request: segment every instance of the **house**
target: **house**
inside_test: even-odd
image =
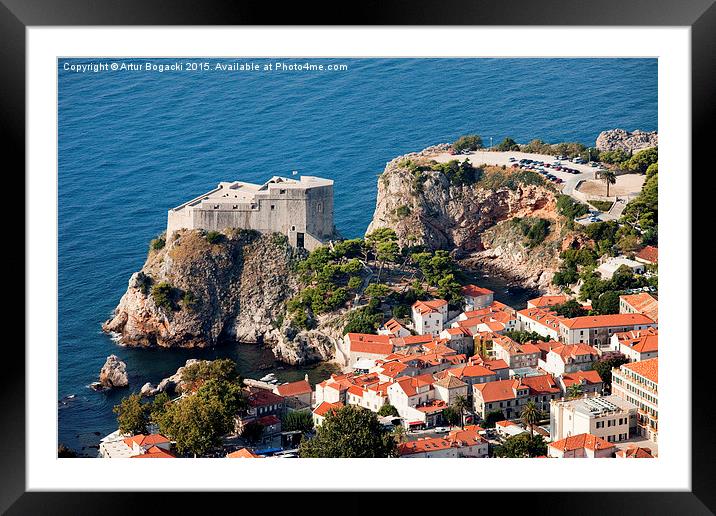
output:
[[[442,420],[441,412],[448,405],[440,399],[440,403],[432,403],[438,399],[434,387],[435,379],[430,373],[417,376],[407,376],[399,378],[388,386],[387,390],[389,403],[394,406],[402,418],[414,427],[422,426],[429,427],[434,426]]]
[[[550,407],[550,402],[555,399],[561,397],[561,390],[557,381],[553,375],[549,374],[541,374],[543,375],[526,376],[520,379],[521,383],[529,389],[527,398],[523,400],[523,404],[533,402],[539,410],[545,414],[549,413]]]
[[[566,344],[586,343],[599,350],[608,348],[613,334],[633,330],[641,330],[658,326],[653,320],[642,314],[608,314],[610,315],[582,316],[569,319],[560,319],[559,326],[560,333],[559,340]]]
[[[482,365],[471,363],[448,369],[436,374],[435,376],[440,379],[450,376],[457,378],[469,386],[468,394],[472,396],[472,386],[479,383],[483,383],[500,379],[496,372]]]
[[[452,327],[464,328],[470,330],[473,335],[478,332],[493,332],[498,333],[517,329],[516,311],[509,306],[494,300],[490,305],[480,309],[468,310],[462,313],[458,316],[456,321],[452,323]]]
[[[484,308],[492,304],[494,299],[494,291],[471,284],[462,287],[462,293],[464,300],[465,310],[475,310]]]
[[[505,420],[495,422],[495,428],[496,432],[506,438],[512,437],[527,432],[523,427],[512,421]]]
[[[155,454],[151,458],[156,458],[163,457],[165,453],[170,457],[175,457],[170,453],[171,447],[170,439],[160,434],[139,434],[132,436],[126,436],[117,432],[100,441],[99,451],[101,458],[128,458],[149,453]]]
[[[559,384],[563,395],[566,396],[569,388],[575,385],[579,385],[583,394],[593,394],[600,393],[603,391],[604,385],[602,380],[597,371],[593,370],[587,370],[585,371],[577,371],[570,373],[564,373],[556,378]]]
[[[336,411],[341,409],[345,405],[340,402],[332,403],[326,402],[322,402],[316,407],[312,410],[314,427],[320,427],[328,413],[332,411]]]
[[[516,315],[519,329],[526,332],[535,332],[542,336],[555,340],[559,340],[560,332],[560,323],[562,318],[552,311],[545,308],[529,308],[518,311]]]
[[[411,335],[404,337],[391,337],[390,342],[393,346],[394,352],[399,352],[403,351],[408,352],[414,352],[421,349],[435,340],[435,336],[431,334],[427,334],[425,335]]]
[[[458,353],[469,355],[474,354],[474,339],[469,329],[456,327],[443,329],[438,335],[441,341],[443,341],[444,345],[454,350]]]
[[[620,295],[619,310],[620,313],[638,313],[643,314],[658,323],[658,301],[651,294],[644,292],[635,294]]]
[[[372,360],[381,359],[393,352],[394,348],[390,341],[391,337],[387,335],[364,334],[358,333],[347,333],[344,337],[344,344],[349,356],[348,361],[348,366],[352,367],[357,362],[362,359],[367,359]]]
[[[129,458],[136,459],[141,459],[164,458],[177,458],[174,454],[169,451],[156,445],[148,448],[144,454],[133,455]]]
[[[538,347],[528,342],[523,344],[518,343],[506,336],[496,335],[492,340],[493,351],[495,358],[505,361],[511,370],[528,367],[532,368],[537,366],[540,355],[540,351]]]
[[[490,412],[501,411],[506,419],[518,418],[521,411],[521,406],[524,405],[529,394],[529,387],[522,385],[520,381],[516,379],[508,379],[473,385],[473,406],[476,413],[484,420]]]
[[[441,299],[435,299],[427,301],[417,301],[412,306],[412,318],[414,327],[416,332],[421,335],[429,334],[434,335],[438,335],[443,328],[448,316],[448,301]]]
[[[583,397],[570,400],[553,400],[550,404],[550,434],[553,440],[559,440],[573,435],[588,434],[601,438],[610,443],[623,441],[629,439],[636,430],[636,413],[637,409],[635,405],[616,396],[603,396]]]
[[[655,458],[650,448],[635,446],[637,445],[631,445],[626,448],[620,450],[616,452],[616,458]]]
[[[406,337],[411,335],[410,331],[406,328],[400,322],[393,318],[390,318],[378,331],[378,335],[387,335],[391,337]]]
[[[616,369],[612,369],[612,393],[617,396],[637,406],[637,428],[640,435],[656,442],[658,438],[658,357],[646,360],[625,364]]]
[[[649,328],[645,330],[634,330],[626,332],[616,333],[612,336],[610,349],[621,353],[631,361],[640,361],[658,357],[658,330],[655,328]]]
[[[569,298],[565,295],[545,295],[537,298],[528,300],[527,303],[527,308],[538,308],[542,309],[551,308],[565,303]]]
[[[645,265],[637,261],[629,259],[623,256],[616,257],[610,257],[600,265],[597,267],[596,271],[600,273],[602,279],[610,280],[618,269],[623,266],[629,268],[635,274],[643,274],[645,271]]]
[[[468,426],[463,429],[452,430],[446,437],[423,438],[402,443],[398,446],[398,453],[400,458],[459,458],[463,457],[476,458],[483,458],[488,456],[488,443],[479,433],[478,426]]]
[[[585,433],[572,436],[552,442],[548,444],[548,457],[559,458],[608,458],[613,457],[616,449],[615,445],[604,440],[596,436]]]
[[[547,354],[545,360],[539,360],[538,366],[544,370],[555,375],[559,375],[592,369],[592,365],[598,358],[598,353],[596,349],[586,344],[564,344],[551,348]]]
[[[312,400],[313,391],[308,379],[307,373],[303,380],[282,384],[275,387],[272,392],[283,397],[288,408],[295,410],[300,410],[310,408]]]
[[[456,399],[461,396],[467,398],[468,396],[468,384],[455,376],[448,374],[434,383],[436,399],[442,400],[448,405],[453,405]]]
[[[652,265],[658,265],[658,248],[654,246],[646,246],[635,255],[635,260],[642,263]]]
[[[271,419],[272,423],[268,424],[269,420],[259,421],[267,416],[274,416],[280,423],[280,417],[285,413],[286,405],[284,397],[277,394],[269,390],[255,387],[248,387],[244,389],[244,394],[247,404],[247,408],[239,413],[236,419],[236,432],[241,433],[245,425],[254,422],[258,422],[264,426],[275,427],[275,422]]]
[[[246,448],[242,448],[226,455],[226,458],[260,458],[261,456],[255,454]]]

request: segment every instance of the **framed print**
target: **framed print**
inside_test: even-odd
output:
[[[7,371],[3,508],[12,513],[65,512],[79,491],[103,491],[87,498],[82,512],[115,510],[150,496],[134,491],[286,491],[310,504],[310,492],[367,491],[512,492],[523,501],[559,511],[554,496],[601,513],[615,505],[639,512],[710,514],[715,504],[708,465],[713,456],[704,381],[708,352],[692,338],[691,249],[692,164],[707,163],[704,127],[713,112],[713,6],[705,1],[649,11],[610,3],[588,8],[588,25],[558,3],[516,10],[458,5],[429,18],[419,8],[400,16],[386,4],[356,11],[352,27],[304,25],[287,10],[270,18],[255,6],[208,9],[95,9],[6,2],[2,9],[3,129],[8,148],[25,167],[26,277],[25,347]]]

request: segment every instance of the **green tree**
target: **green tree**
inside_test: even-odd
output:
[[[471,135],[466,135],[459,137],[453,144],[451,149],[455,152],[461,152],[465,150],[472,151],[476,150],[483,147],[482,137],[473,134]]]
[[[587,312],[581,304],[575,300],[569,300],[564,303],[553,308],[556,313],[566,318],[570,318],[587,315]]]
[[[450,426],[456,426],[460,424],[460,418],[461,420],[460,414],[458,410],[455,406],[449,406],[444,408],[442,412],[442,416],[444,421]]]
[[[611,184],[616,184],[616,173],[612,170],[604,170],[600,172],[602,180],[606,183],[606,196],[609,197],[609,188]]]
[[[568,398],[578,398],[583,396],[584,390],[583,385],[576,383],[571,385],[566,389],[566,393]]]
[[[190,384],[201,384],[207,381],[212,380],[227,382],[235,382],[240,383],[238,371],[236,367],[236,363],[229,359],[224,358],[211,361],[200,361],[185,367],[182,373],[182,380]]]
[[[606,388],[610,389],[612,377],[612,369],[617,368],[626,363],[628,363],[628,359],[623,356],[610,356],[612,357],[603,358],[594,362],[593,365],[593,369],[597,371]]]
[[[314,438],[303,440],[300,445],[299,454],[302,458],[378,458],[395,457],[397,449],[395,440],[389,431],[381,425],[376,414],[368,410],[353,405],[349,405],[326,415]]]
[[[658,148],[655,147],[642,150],[636,153],[623,164],[624,168],[629,171],[639,173],[645,173],[651,165],[658,163]]]
[[[398,411],[397,410],[394,406],[389,403],[385,403],[385,404],[381,406],[377,413],[380,416],[391,416],[398,417],[399,415]]]
[[[113,412],[117,415],[117,423],[121,432],[133,435],[147,433],[147,426],[149,423],[149,406],[141,402],[141,396],[137,393],[133,393],[121,400],[120,403],[113,408]]]
[[[600,315],[615,314],[619,314],[619,292],[613,291],[607,291],[602,293],[592,302],[593,310]]]
[[[150,241],[150,246],[149,246],[151,251],[156,251],[160,250],[165,247],[166,241],[164,233],[162,233],[162,234],[158,236]]]
[[[496,422],[505,420],[505,417],[502,411],[496,410],[498,411],[492,411],[487,413],[484,419],[483,426],[486,428],[494,428]]]
[[[501,143],[497,145],[496,149],[499,151],[515,151],[519,150],[519,145],[511,138],[506,137]]]
[[[251,421],[245,425],[242,430],[241,437],[250,443],[254,444],[260,441],[260,440],[263,435],[264,429],[265,427],[261,424],[255,421]]]
[[[160,282],[152,286],[151,291],[152,298],[157,306],[168,312],[173,312],[176,308],[176,290],[167,282]]]
[[[282,419],[282,431],[300,431],[304,433],[313,432],[314,428],[313,417],[310,411],[289,411]]]
[[[531,438],[534,436],[534,426],[538,424],[543,417],[541,412],[533,401],[529,401],[525,406],[522,411],[521,418],[524,423],[529,429]]]
[[[461,428],[464,428],[465,424],[465,416],[467,412],[471,409],[471,405],[467,397],[462,395],[457,395],[453,403],[453,404],[459,415],[459,419]]]
[[[543,456],[547,454],[547,445],[541,435],[532,435],[525,433],[507,438],[503,445],[496,447],[494,456],[506,458],[521,458]]]
[[[400,424],[394,426],[391,435],[395,441],[396,445],[398,445],[406,441],[407,437],[407,433],[404,427]]]

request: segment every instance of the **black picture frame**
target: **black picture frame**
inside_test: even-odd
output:
[[[17,167],[5,169],[18,180],[25,165],[25,103],[26,29],[33,26],[172,25],[414,25],[675,26],[691,27],[692,103],[692,163],[709,162],[708,126],[716,113],[714,100],[716,60],[716,7],[713,0],[605,0],[597,1],[551,0],[544,2],[517,0],[496,2],[461,0],[431,4],[422,0],[407,2],[364,1],[357,5],[285,4],[230,1],[200,2],[148,0],[100,1],[66,0],[0,0],[0,128],[4,162],[13,157]],[[5,343],[4,355],[6,366],[2,375],[0,442],[2,474],[0,485],[0,509],[10,514],[112,514],[157,509],[155,498],[161,497],[161,512],[185,511],[198,494],[25,492],[25,355],[18,338]],[[615,492],[509,493],[509,508],[523,507],[532,514],[580,513],[585,514],[712,514],[716,509],[716,482],[712,473],[715,460],[713,430],[716,419],[709,401],[710,379],[707,361],[692,360],[692,385],[692,450],[682,450],[692,456],[692,492]],[[400,505],[418,503],[425,512],[432,505],[457,508],[440,497],[407,497]],[[340,505],[352,513],[366,501],[358,492],[341,495]],[[317,502],[314,493],[291,493],[291,506],[308,507]],[[464,499],[464,503],[472,503],[472,510],[488,506],[486,493]],[[15,270],[25,270],[25,256],[15,251]],[[226,500],[228,495],[211,495],[214,500]],[[16,308],[24,311],[24,304],[14,299]],[[506,509],[505,494],[496,494]],[[594,480],[585,483],[585,490],[595,485]],[[244,500],[241,505],[246,509],[252,504]],[[628,479],[624,479],[625,490],[629,485]]]

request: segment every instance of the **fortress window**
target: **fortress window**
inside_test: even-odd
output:
[[[233,209],[238,209],[238,205],[234,204],[236,205],[233,205]]]
[[[322,211],[322,203],[318,203],[317,206],[317,211],[318,213],[322,213],[323,209]]]
[[[270,209],[273,210],[275,209],[275,205],[271,204]]]
[[[219,209],[219,205],[217,204],[215,204],[214,207],[214,209]]]
[[[291,231],[295,231],[296,229],[295,225],[292,225],[291,227]]]
[[[281,189],[280,192],[280,194],[285,194],[286,192],[286,190],[285,189]]]

